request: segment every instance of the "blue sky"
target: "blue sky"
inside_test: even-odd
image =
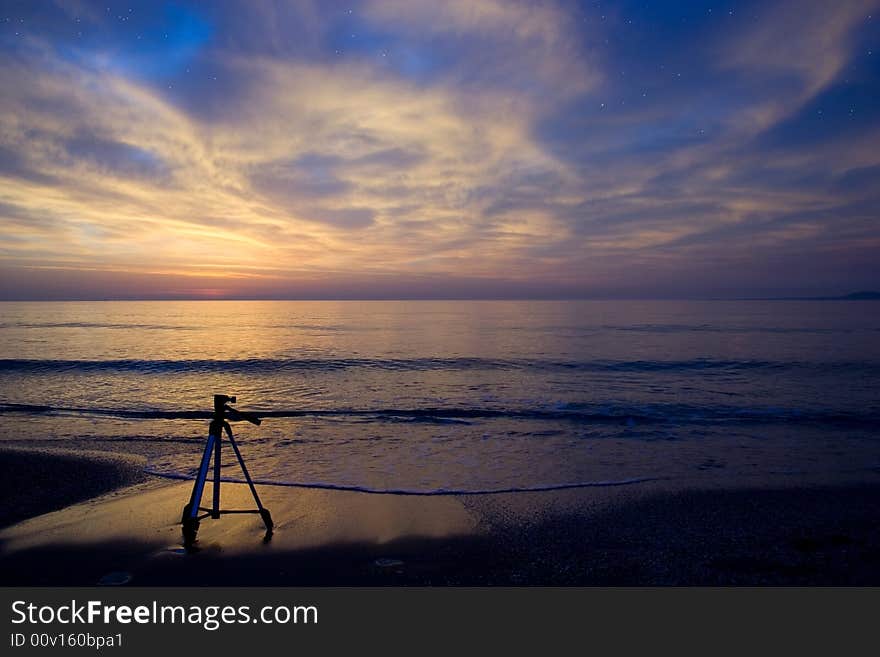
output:
[[[724,297],[833,294],[880,287],[880,3],[876,0],[769,2],[566,2],[373,0],[366,2],[57,2],[5,2],[0,11],[0,114],[0,298],[327,297]]]

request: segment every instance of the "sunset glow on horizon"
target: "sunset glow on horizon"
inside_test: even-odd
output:
[[[156,298],[310,298],[831,295],[880,286],[880,99],[880,6],[876,0],[781,2],[619,2],[417,1],[216,3],[90,2],[5,2],[0,19],[0,299]]]

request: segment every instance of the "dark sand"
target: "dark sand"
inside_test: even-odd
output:
[[[191,484],[145,478],[136,460],[59,454],[0,451],[0,465],[7,523],[28,516],[36,516],[0,531],[0,585],[94,585],[109,573],[127,572],[132,585],[848,585],[880,585],[880,477],[868,474],[847,483],[790,479],[785,488],[762,485],[746,489],[716,484],[683,490],[666,484],[528,494],[461,497],[401,497],[263,486],[260,490],[279,527],[271,541],[265,544],[257,516],[227,516],[218,521],[203,520],[197,552],[187,553],[180,549],[179,516]],[[224,505],[247,505],[246,487],[224,484]]]
[[[84,452],[10,449],[0,449],[0,499],[4,500],[0,508],[0,529],[24,519],[66,507],[70,505],[148,479],[143,470],[146,460],[133,457],[112,455],[108,452]]]

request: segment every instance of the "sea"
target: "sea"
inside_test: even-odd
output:
[[[193,477],[205,442],[214,393],[236,395],[236,408],[259,414],[263,424],[233,423],[233,430],[255,481],[268,485],[308,486],[415,495],[472,494],[598,486],[634,486],[653,480],[764,482],[811,474],[832,478],[880,471],[880,301],[137,301],[0,303],[0,442],[146,453],[148,472],[169,478]],[[242,476],[231,450],[225,450],[223,479],[240,482]]]

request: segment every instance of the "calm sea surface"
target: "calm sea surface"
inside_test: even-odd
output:
[[[238,395],[240,409],[264,412],[263,426],[234,425],[254,477],[266,483],[323,484],[410,492],[475,491],[631,482],[650,478],[781,477],[799,473],[880,472],[880,301],[539,302],[425,301],[370,302],[0,302],[0,440],[71,441],[124,451],[135,444],[151,457],[151,472],[189,476],[197,465],[214,392]],[[239,476],[232,462],[224,469],[231,480]]]

